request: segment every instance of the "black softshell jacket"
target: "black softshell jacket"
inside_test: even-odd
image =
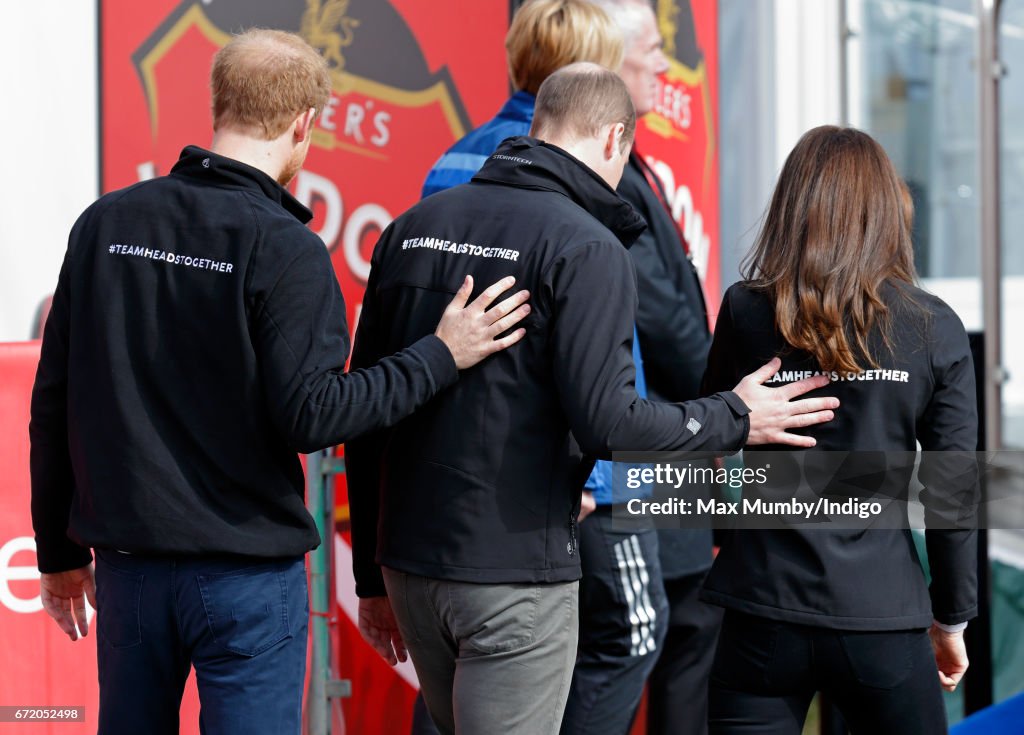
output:
[[[377,243],[353,355],[353,366],[362,366],[427,334],[468,272],[480,289],[509,274],[517,277],[516,288],[530,289],[532,307],[523,341],[462,373],[458,384],[390,431],[347,445],[347,458],[357,593],[362,596],[385,594],[378,564],[423,576],[469,582],[534,583],[576,580],[581,576],[575,526],[582,486],[593,464],[580,456],[608,458],[612,450],[736,450],[748,432],[747,408],[730,392],[687,404],[655,404],[637,398],[631,345],[637,298],[634,270],[626,248],[643,228],[643,221],[603,180],[565,151],[527,137],[506,140],[469,184],[432,195],[398,218]]]
[[[432,335],[378,365],[346,375],[343,371],[349,345],[344,302],[323,242],[305,226],[312,214],[265,173],[239,162],[189,146],[169,175],[110,193],[88,208],[73,228],[46,327],[31,406],[32,513],[41,571],[56,572],[87,565],[92,547],[156,554],[225,554],[265,557],[297,556],[318,545],[318,532],[304,505],[304,481],[296,452],[318,449],[394,423],[458,378],[450,351]]]
[[[924,451],[918,471],[926,526],[926,542],[932,582],[928,588],[909,529],[840,530],[809,527],[772,530],[738,530],[729,534],[707,579],[703,598],[725,607],[773,619],[828,628],[859,630],[896,630],[928,627],[934,619],[946,624],[963,623],[977,614],[975,518],[978,500],[976,452],[978,421],[973,363],[965,330],[957,315],[940,299],[912,286],[883,284],[882,296],[892,316],[890,353],[877,331],[868,337],[879,368],[844,375],[836,371],[830,384],[807,395],[831,395],[842,401],[833,421],[796,431],[816,438],[815,452],[851,450],[867,476],[884,465],[884,452],[914,453],[917,441]],[[773,307],[767,296],[738,283],[726,292],[719,316],[704,385],[711,392],[778,355],[782,360],[781,372],[766,385],[778,386],[820,370],[810,354],[788,347],[776,327]],[[909,474],[891,469],[864,486],[866,496],[874,493],[879,499],[906,497]]]

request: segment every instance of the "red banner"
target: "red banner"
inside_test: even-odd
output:
[[[236,29],[252,26],[294,29],[323,51],[332,68],[334,93],[318,125],[307,164],[292,185],[293,193],[315,211],[311,227],[326,241],[347,303],[350,327],[355,329],[373,243],[388,221],[416,201],[427,170],[452,142],[493,115],[508,94],[503,42],[509,16],[506,0],[226,0],[150,0],[101,0],[101,159],[104,192],[168,172],[185,144],[210,145],[208,73],[211,57]],[[641,148],[667,187],[675,216],[684,230],[710,294],[718,291],[717,33],[715,0],[658,0],[658,18],[673,64],[664,78],[656,109],[641,124]],[[334,538],[338,595],[334,631],[341,677],[353,680],[353,697],[343,702],[346,731],[407,733],[416,677],[409,666],[392,670],[361,642],[353,624],[355,603],[345,533]],[[43,700],[27,704],[90,705],[95,728],[95,652],[92,642],[72,646],[42,613],[0,607],[5,631],[18,631],[27,649],[9,654],[4,692]],[[34,566],[34,555],[23,539],[30,536],[26,468],[16,512],[0,530],[0,571]],[[36,583],[25,572],[7,573],[0,587],[28,597]],[[183,732],[195,732],[194,699],[183,712]],[[9,457],[3,467],[27,467],[27,456]],[[27,403],[13,420],[23,437]],[[341,487],[339,510],[340,531],[348,518]],[[73,733],[78,726],[63,725],[60,732]],[[63,701],[74,694],[83,702]],[[20,386],[27,401],[28,385]]]
[[[638,147],[664,184],[675,218],[683,230],[696,266],[704,281],[709,310],[717,311],[720,278],[719,263],[719,189],[717,0],[657,0],[656,11],[660,30],[665,41],[665,51],[670,60],[670,68],[661,80],[655,109],[643,118],[638,130]]]

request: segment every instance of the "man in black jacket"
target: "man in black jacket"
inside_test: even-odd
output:
[[[637,329],[650,399],[681,402],[698,398],[711,340],[702,285],[679,224],[672,217],[670,200],[657,175],[635,146],[616,192],[642,216],[649,227],[629,250],[636,269],[638,288]],[[709,529],[684,530],[661,528],[657,532],[661,574],[669,609],[665,639],[650,665],[647,735],[705,735],[707,731],[707,689],[721,617],[720,610],[700,600],[697,595],[712,563],[712,535]],[[669,69],[658,24],[649,0],[593,0],[607,12],[624,36],[625,58],[619,73],[628,88],[639,118],[654,109],[659,76]],[[608,640],[590,658],[582,657],[577,674],[591,680],[580,685],[592,690],[593,680],[615,675],[607,661],[623,648]],[[621,611],[622,636],[629,636],[628,610]],[[587,660],[594,660],[592,676],[585,677]]]
[[[523,330],[508,330],[528,312],[523,291],[485,312],[494,298],[512,284],[508,278],[464,309],[473,282],[465,282],[437,325],[401,352],[350,374],[343,373],[349,345],[344,303],[324,243],[305,226],[312,214],[283,188],[304,162],[315,121],[331,93],[330,73],[320,55],[296,35],[256,30],[233,39],[215,58],[211,80],[215,132],[211,151],[187,147],[170,175],[108,194],[85,211],[72,231],[45,332],[31,407],[32,510],[44,607],[73,641],[88,632],[85,597],[98,609],[99,732],[177,733],[180,698],[190,665],[195,665],[205,731],[221,733],[299,733],[308,614],[304,554],[321,542],[304,502],[303,474],[295,452],[316,450],[397,422],[457,380],[458,371],[522,338]],[[89,548],[97,549],[95,583]]]
[[[626,248],[645,227],[640,219],[614,192],[631,145],[636,118],[626,88],[614,74],[593,64],[572,64],[548,78],[538,94],[533,132],[548,142],[526,137],[506,140],[470,183],[428,197],[397,219],[377,243],[353,357],[355,368],[420,339],[467,268],[481,279],[508,266],[533,293],[526,335],[515,350],[505,351],[393,429],[350,443],[347,448],[355,572],[362,634],[392,664],[411,651],[427,706],[442,732],[460,732],[553,733],[559,728],[576,650],[579,559],[576,524],[582,484],[593,464],[574,452],[607,458],[614,449],[733,451],[745,442],[805,442],[784,428],[830,419],[836,400],[788,401],[825,381],[811,380],[784,394],[761,387],[778,362],[743,380],[737,389],[686,404],[653,404],[636,397],[631,344],[637,296],[633,272]]]

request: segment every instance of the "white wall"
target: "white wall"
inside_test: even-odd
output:
[[[0,47],[0,96],[4,113],[0,116],[0,140],[4,140],[2,175],[0,179],[0,341],[17,341],[29,338],[33,316],[40,301],[54,290],[69,231],[79,213],[98,196],[96,0],[50,0],[46,2],[5,2],[0,5],[0,25],[7,31]]]
[[[842,124],[840,65],[840,0],[719,0],[720,96],[722,243],[721,254],[723,291],[739,277],[739,263],[753,242],[781,167],[802,133],[820,124]]]
[[[842,125],[842,83],[840,77],[840,5],[838,0],[775,0],[775,147],[779,171],[789,153],[803,133],[814,127],[825,124]]]

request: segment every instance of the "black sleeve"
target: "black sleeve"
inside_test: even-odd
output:
[[[649,389],[671,401],[685,400],[698,396],[702,374],[705,368],[709,342],[703,304],[700,298],[698,277],[687,260],[681,246],[674,242],[659,243],[649,228],[630,248],[629,253],[636,267],[639,300],[636,318],[636,326],[644,359],[644,367]],[[679,281],[683,278],[693,278],[692,289]]]
[[[381,465],[388,433],[384,430],[365,434],[348,442],[345,447],[346,476],[350,513],[353,566],[357,597],[385,596],[386,592],[380,568],[376,561],[377,529],[379,514]],[[377,256],[381,248],[375,250],[355,337],[351,363],[352,370],[374,364],[382,357],[380,311],[376,284],[379,271]]]
[[[31,512],[37,548],[38,569],[45,574],[81,568],[93,560],[89,549],[79,546],[68,537],[67,532],[74,488],[74,480],[68,443],[67,393],[68,357],[70,335],[69,286],[71,250],[69,246],[60,274],[45,327],[40,358],[31,398],[30,438]],[[71,236],[73,243],[81,225],[76,225]]]
[[[734,352],[735,336],[731,308],[730,293],[728,290],[723,298],[717,319],[712,342],[701,386],[700,395],[709,395],[734,388],[738,382],[736,378],[736,365]]]
[[[344,304],[328,253],[322,245],[296,247],[300,251],[284,267],[262,303],[256,303],[252,329],[266,399],[276,426],[296,451],[309,452],[345,442],[364,433],[390,426],[407,416],[457,379],[457,369],[448,348],[433,334],[375,365],[344,373],[349,344]]]
[[[966,333],[960,321],[946,306],[932,317],[929,344],[934,382],[933,394],[917,425],[917,434],[922,450],[919,478],[925,489],[921,492],[921,500],[925,507],[926,544],[932,580],[930,590],[934,618],[945,625],[968,621],[977,615],[977,509],[980,498],[976,452],[978,419],[973,363]]]
[[[555,357],[554,371],[560,399],[574,436],[586,454],[608,459],[614,450],[675,450],[724,452],[738,450],[744,442],[749,428],[746,407],[735,394],[725,393],[685,403],[653,403],[639,398],[636,393],[632,345],[636,295],[632,263],[621,245],[597,242],[578,247],[551,265],[542,285],[551,298],[553,312],[552,351]]]

